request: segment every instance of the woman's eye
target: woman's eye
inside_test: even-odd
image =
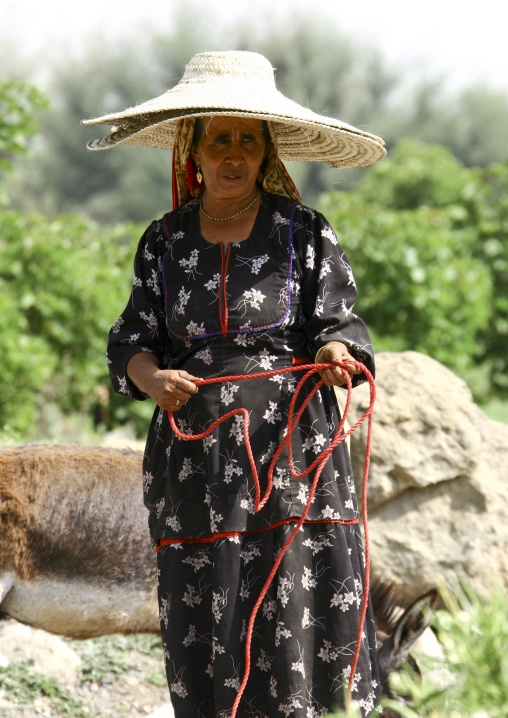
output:
[[[217,137],[215,141],[218,144],[225,144],[229,141],[229,137],[226,135],[221,135]]]

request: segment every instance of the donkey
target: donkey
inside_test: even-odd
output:
[[[32,626],[75,639],[85,639],[113,633],[160,633],[156,593],[156,554],[148,534],[146,511],[142,501],[142,452],[94,447],[28,445],[0,450],[0,613]],[[433,588],[407,606],[393,583],[378,581],[373,582],[372,599],[379,653],[380,675],[384,695],[391,695],[388,675],[410,660],[409,651],[428,624],[437,600],[437,591]]]
[[[147,531],[147,514],[142,501],[142,452],[94,447],[48,446],[28,445],[0,450],[0,613],[32,626],[75,639],[84,639],[112,633],[159,632],[156,592],[156,555]]]
[[[437,589],[433,588],[429,590],[410,602],[406,600],[401,591],[394,583],[377,577],[372,583],[371,598],[375,622],[379,674],[381,685],[382,695],[404,703],[406,697],[393,693],[390,684],[390,676],[398,672],[407,664],[418,674],[420,674],[416,661],[410,654],[411,649],[417,640],[428,627],[439,596]],[[399,714],[392,710],[385,708],[382,714],[383,718],[399,718]]]

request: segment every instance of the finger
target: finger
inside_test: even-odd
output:
[[[342,371],[338,369],[328,369],[320,373],[326,386],[339,386],[343,384],[346,380]]]
[[[178,405],[182,405],[186,403],[190,397],[190,394],[178,390],[176,390],[170,393],[169,400],[172,404]]]
[[[174,389],[175,393],[178,392],[183,392],[189,395],[194,394],[198,391],[198,386],[194,383],[180,376],[175,383]]]
[[[191,382],[198,381],[202,381],[202,378],[190,374],[184,370],[179,370],[179,373],[180,377]]]
[[[348,372],[350,374],[357,374],[361,373],[361,369],[354,364],[350,363],[346,361],[344,361],[340,363],[344,366],[342,368]]]
[[[167,400],[168,410],[173,411],[178,411],[183,408],[190,397],[190,395],[185,393],[174,392]]]
[[[341,386],[347,382],[346,376],[346,372],[340,369],[333,369],[332,372],[332,377],[331,384],[337,386]]]
[[[349,374],[357,374],[361,373],[361,368],[357,367],[354,359],[349,355],[345,355],[347,356],[335,357],[330,361],[336,364],[340,364],[342,369],[346,370]]]

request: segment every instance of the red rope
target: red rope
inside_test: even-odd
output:
[[[206,437],[221,423],[235,414],[243,414],[244,420],[243,430],[246,448],[255,483],[255,512],[259,511],[268,501],[273,485],[273,471],[279,456],[287,444],[289,462],[291,473],[294,478],[303,478],[316,468],[306,505],[295,527],[279,553],[251,613],[247,630],[244,675],[232,709],[231,718],[235,718],[239,704],[249,678],[251,662],[251,645],[256,615],[273,580],[284,555],[304,522],[309,511],[321,473],[334,448],[343,441],[368,418],[368,430],[363,479],[362,509],[365,547],[365,561],[364,592],[355,649],[348,686],[348,700],[350,700],[359,656],[368,602],[370,583],[370,554],[367,521],[367,487],[371,445],[373,408],[375,399],[375,385],[373,376],[367,368],[360,362],[349,360],[344,364],[336,364],[326,363],[298,365],[282,369],[245,375],[233,375],[194,381],[198,385],[269,377],[291,372],[308,370],[298,383],[289,407],[287,433],[274,455],[269,467],[267,489],[261,499],[259,479],[251,447],[249,435],[249,412],[244,408],[235,409],[223,415],[200,434],[184,434],[177,428],[172,411],[168,413],[170,424],[176,435],[182,440],[198,440]],[[294,409],[298,395],[307,379],[315,373],[336,366],[344,367],[347,386],[347,399],[342,419],[329,446],[321,452],[310,466],[302,473],[297,472],[293,462],[291,437],[306,406],[324,382],[321,378],[309,392],[295,416]],[[370,399],[369,406],[361,418],[346,432],[342,434],[351,403],[352,381],[346,368],[352,364],[363,371],[369,383],[370,391]]]

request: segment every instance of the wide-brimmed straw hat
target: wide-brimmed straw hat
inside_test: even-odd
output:
[[[90,150],[108,149],[121,144],[133,144],[172,150],[180,119],[187,116],[220,115],[255,118],[271,122],[279,156],[283,160],[300,160],[326,163],[333,167],[353,167],[370,165],[386,155],[382,139],[336,119],[320,115],[284,96],[275,86],[274,69],[268,60],[260,54],[250,52],[228,51],[199,53],[187,65],[183,76],[176,86],[155,98],[120,112],[86,120],[84,124],[112,124],[111,135],[87,143]]]

